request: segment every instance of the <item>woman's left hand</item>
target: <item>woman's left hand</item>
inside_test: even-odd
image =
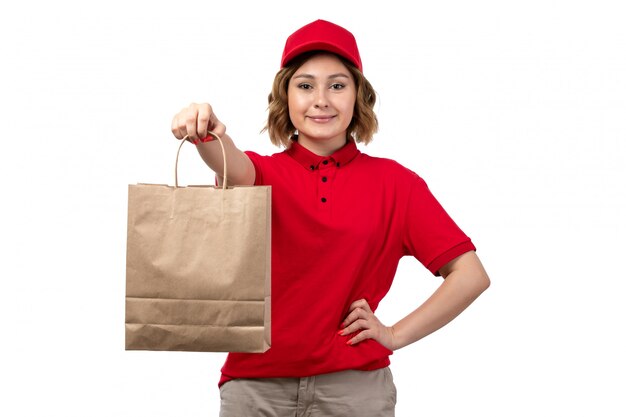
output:
[[[372,311],[369,305],[365,299],[360,299],[351,304],[348,315],[342,323],[342,330],[340,330],[339,335],[344,336],[349,336],[358,331],[356,335],[348,340],[346,344],[355,345],[367,339],[373,339],[385,347],[390,350],[394,350],[394,332],[393,327],[388,327],[382,324]]]

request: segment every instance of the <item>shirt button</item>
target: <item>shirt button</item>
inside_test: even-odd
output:
[[[327,182],[327,177],[323,177],[321,178],[322,182]]]
[[[314,171],[313,170],[315,169],[314,165],[310,165],[310,170]]]
[[[324,160],[323,163],[325,165],[329,164],[328,163],[328,160]]]
[[[326,198],[322,197],[321,200],[322,203],[324,203],[328,200]]]

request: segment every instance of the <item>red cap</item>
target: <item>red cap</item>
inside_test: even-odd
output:
[[[324,20],[317,20],[304,26],[289,36],[286,42],[281,62],[281,68],[294,58],[302,53],[317,50],[332,52],[345,58],[351,62],[362,72],[362,64],[355,37],[347,30],[340,26]]]

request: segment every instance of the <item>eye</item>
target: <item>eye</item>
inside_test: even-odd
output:
[[[298,83],[298,88],[306,90],[311,89],[313,88],[311,84],[309,83],[300,83],[299,85]]]
[[[336,90],[340,90],[344,88],[345,86],[344,84],[340,83],[334,83],[329,87],[332,89]]]

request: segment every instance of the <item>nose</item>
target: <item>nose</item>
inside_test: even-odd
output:
[[[316,91],[315,102],[315,107],[318,108],[325,108],[329,106],[326,94],[327,93],[325,89],[319,89]]]

